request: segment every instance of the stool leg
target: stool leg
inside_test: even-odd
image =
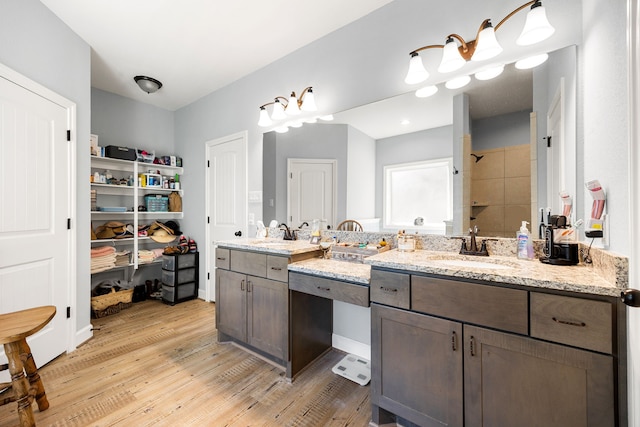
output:
[[[37,370],[37,368],[30,349],[25,339],[22,339],[19,344],[24,366],[30,385],[35,388],[35,399],[38,405],[39,410],[43,411],[49,408],[49,403],[46,396],[44,386]]]
[[[18,411],[21,427],[30,427],[35,426],[35,422],[31,406],[31,402],[29,396],[29,385],[24,373],[24,367],[20,355],[20,342],[13,342],[4,344],[5,351],[8,361],[12,382],[12,387],[15,394],[18,407]]]

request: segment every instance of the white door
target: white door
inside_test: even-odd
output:
[[[5,78],[0,77],[0,314],[43,305],[55,305],[58,313],[45,328],[28,340],[37,364],[42,365],[65,351],[69,341],[66,317],[70,280],[69,263],[70,241],[67,221],[69,217],[70,179],[67,109]],[[1,358],[6,359],[3,352]]]
[[[208,243],[207,265],[208,279],[206,300],[212,302],[215,298],[215,250],[217,241],[232,239],[238,237],[246,237],[247,233],[247,159],[247,131],[207,142],[207,205],[208,213],[207,236]]]
[[[564,113],[563,108],[563,80],[551,104],[547,117],[547,134],[551,141],[547,140],[547,206],[550,207],[553,214],[559,214],[563,211],[559,195],[560,191],[567,190],[565,181],[564,164],[564,140],[563,117]]]
[[[333,159],[288,159],[287,213],[288,225],[296,228],[305,221],[310,224],[313,219],[327,220],[327,224],[335,229],[336,204],[337,162]]]

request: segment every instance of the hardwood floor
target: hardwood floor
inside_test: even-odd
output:
[[[37,426],[359,426],[368,426],[371,414],[368,386],[362,387],[331,372],[331,367],[344,356],[336,350],[326,355],[290,383],[285,380],[283,370],[231,344],[218,344],[216,337],[214,304],[197,299],[172,306],[155,301],[143,301],[115,315],[93,320],[94,337],[72,353],[61,356],[39,369],[51,407],[42,413],[33,405]],[[19,424],[14,403],[0,407],[0,427],[13,426]]]

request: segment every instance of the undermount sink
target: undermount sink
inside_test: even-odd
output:
[[[289,244],[289,242],[281,241],[270,241],[256,240],[251,242],[251,244],[253,244],[263,246],[284,246]]]
[[[439,264],[444,264],[448,266],[457,267],[471,268],[500,270],[507,269],[512,269],[512,266],[498,263],[491,262],[470,260],[464,259],[445,259],[443,260],[434,260]]]

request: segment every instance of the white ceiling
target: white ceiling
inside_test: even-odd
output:
[[[93,87],[170,110],[176,110],[265,66],[270,63],[379,8],[392,0],[205,0],[40,0],[76,33],[91,46],[91,82]],[[137,75],[147,75],[163,82],[163,88],[152,96],[141,91],[132,79]]]

